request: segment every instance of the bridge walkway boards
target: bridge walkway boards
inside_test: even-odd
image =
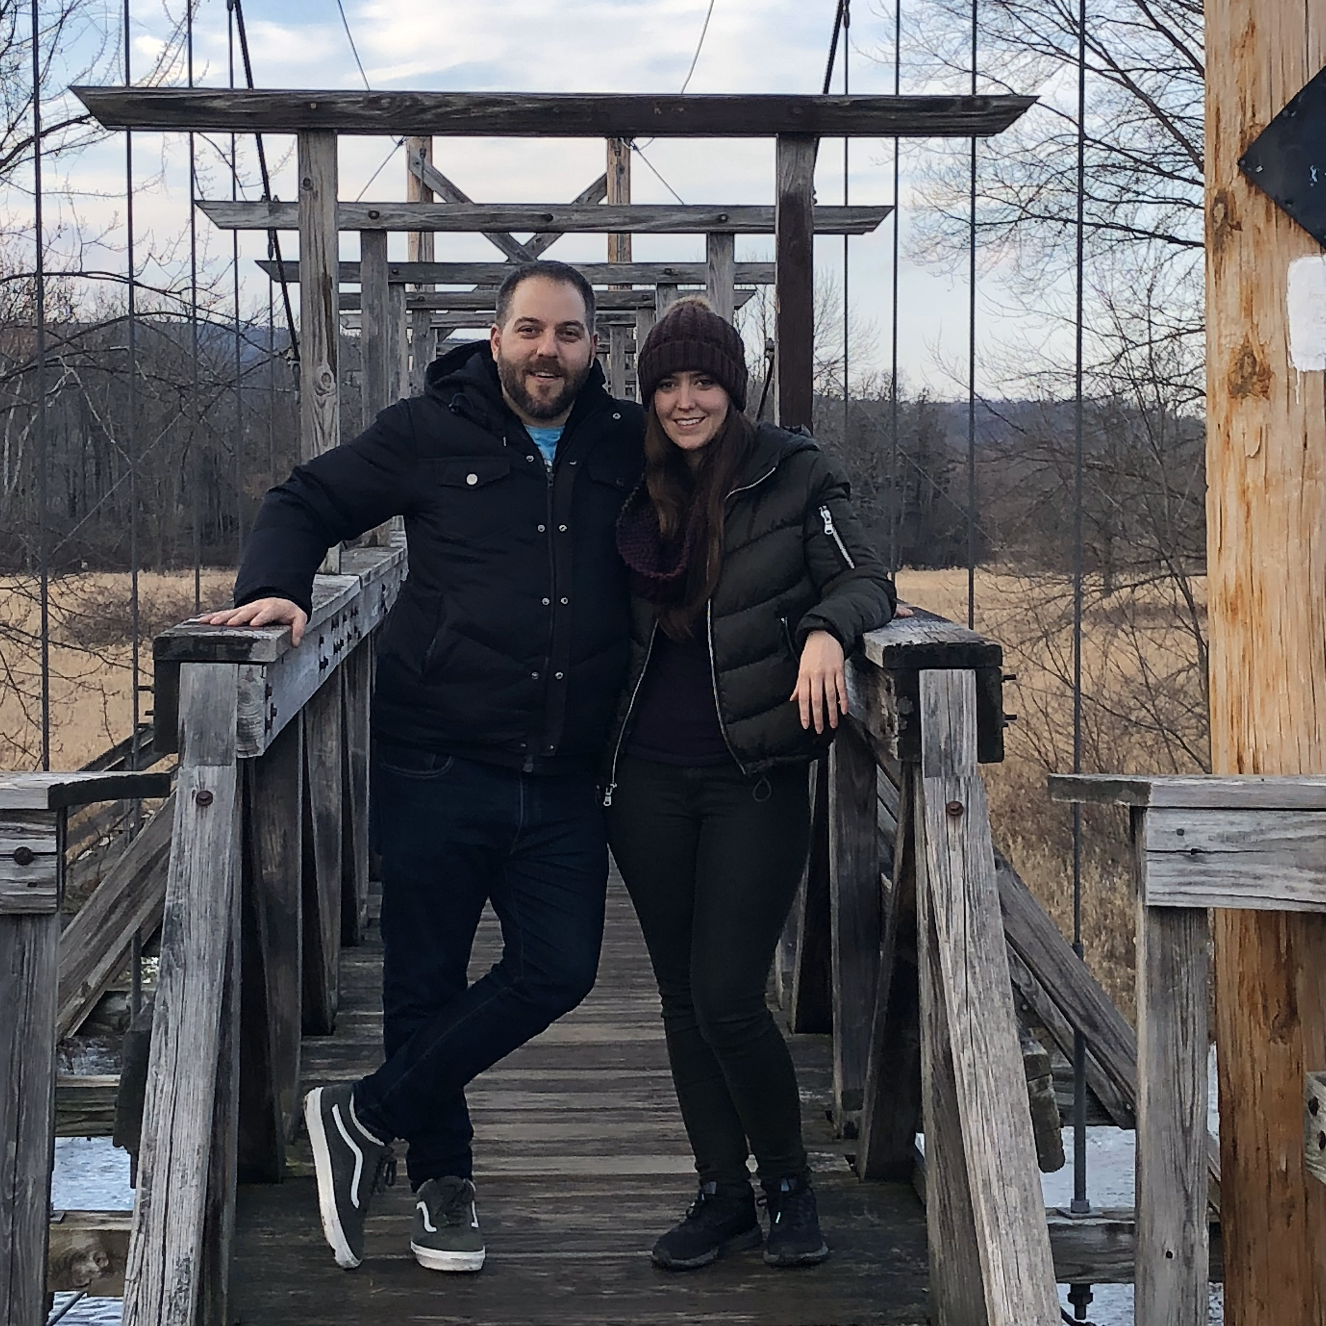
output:
[[[407,1247],[412,1205],[403,1166],[398,1184],[377,1198],[368,1224],[365,1262],[352,1273],[337,1269],[320,1233],[308,1145],[302,1137],[290,1147],[290,1174],[281,1185],[242,1187],[239,1196],[229,1318],[245,1326],[337,1326],[341,1323],[482,1323],[486,1326],[718,1323],[758,1323],[762,1326],[919,1326],[927,1320],[925,1215],[910,1187],[857,1182],[825,1118],[831,1078],[827,1037],[793,1037],[823,1224],[835,1254],[824,1266],[796,1271],[771,1271],[754,1251],[687,1274],[660,1272],[647,1259],[653,1238],[682,1213],[694,1190],[694,1173],[670,1080],[651,973],[634,915],[618,879],[613,880],[598,988],[580,1008],[478,1080],[468,1092],[476,1133],[476,1181],[487,1248],[487,1265],[477,1276],[446,1276],[419,1268]],[[341,1005],[336,1036],[303,1041],[303,1078],[309,1085],[355,1077],[372,1068],[380,1053],[380,941],[374,924],[364,945],[341,954]],[[489,913],[480,929],[474,975],[485,969],[500,949],[496,923]]]

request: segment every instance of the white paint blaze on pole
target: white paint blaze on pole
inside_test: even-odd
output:
[[[1286,300],[1290,359],[1293,367],[1300,372],[1326,371],[1326,255],[1297,258],[1289,264]]]

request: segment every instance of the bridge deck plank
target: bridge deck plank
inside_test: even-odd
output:
[[[320,1234],[306,1140],[292,1145],[290,1175],[282,1185],[240,1188],[231,1309],[242,1322],[279,1321],[285,1326],[390,1321],[528,1326],[556,1321],[595,1323],[759,1322],[768,1326],[837,1325],[920,1326],[928,1312],[924,1213],[910,1186],[857,1182],[825,1118],[832,1082],[829,1041],[820,1036],[793,1036],[823,1222],[835,1254],[823,1267],[788,1273],[766,1269],[756,1254],[742,1254],[696,1274],[678,1275],[655,1271],[647,1259],[651,1242],[688,1202],[695,1177],[667,1071],[655,990],[637,925],[619,883],[613,882],[599,985],[582,1008],[478,1080],[469,1094],[476,1132],[476,1180],[488,1251],[487,1266],[477,1277],[444,1277],[417,1267],[408,1251],[409,1191],[404,1178],[378,1200],[368,1224],[366,1262],[349,1274],[336,1268]],[[364,946],[341,951],[342,1004],[335,1037],[304,1040],[304,1077],[309,1084],[355,1076],[372,1067],[379,1052],[380,951],[376,925],[370,925]],[[498,952],[496,925],[487,917],[476,948],[476,975]]]

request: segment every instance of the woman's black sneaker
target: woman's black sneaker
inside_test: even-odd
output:
[[[808,1180],[797,1177],[762,1182],[770,1224],[763,1257],[766,1264],[776,1267],[791,1267],[817,1264],[829,1257],[829,1249],[821,1234],[815,1196]]]
[[[748,1185],[741,1185],[743,1189],[720,1189],[715,1182],[702,1183],[697,1196],[680,1223],[661,1237],[650,1254],[655,1265],[670,1270],[694,1269],[711,1263],[725,1253],[758,1246],[762,1238],[752,1191]]]

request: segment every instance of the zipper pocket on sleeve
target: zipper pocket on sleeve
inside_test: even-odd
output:
[[[818,510],[823,522],[824,533],[833,540],[849,569],[855,569],[856,565],[854,560],[845,545],[833,521],[831,511],[827,505],[821,505]]]

